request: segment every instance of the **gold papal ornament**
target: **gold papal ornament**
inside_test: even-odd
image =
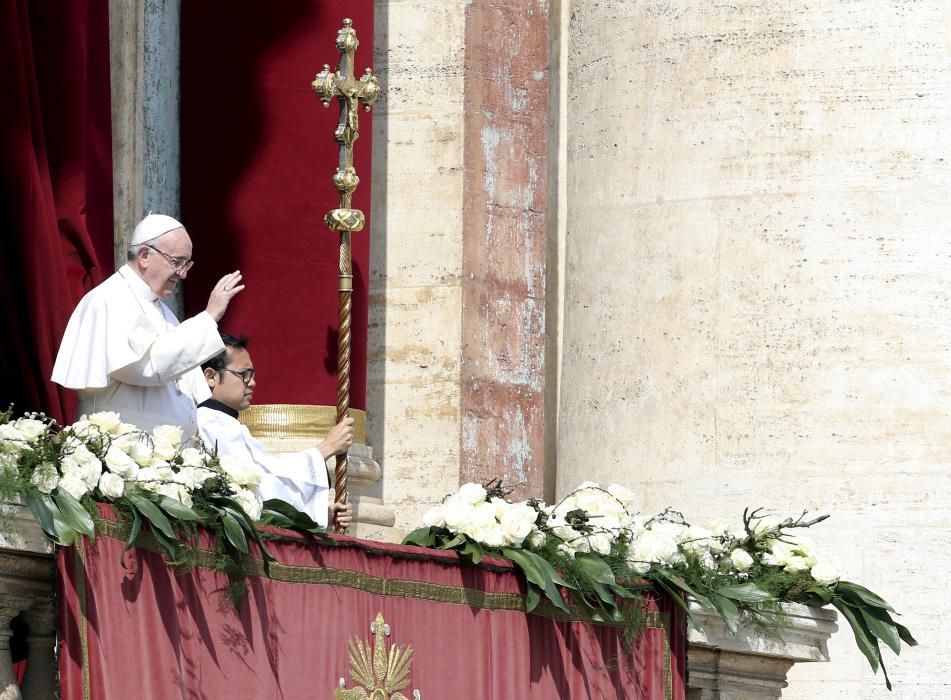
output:
[[[335,690],[335,700],[410,700],[400,691],[409,686],[413,652],[412,647],[408,645],[403,646],[391,645],[387,651],[385,637],[390,635],[390,626],[385,623],[382,613],[378,613],[370,628],[374,638],[372,651],[370,643],[351,637],[348,644],[350,671],[351,680],[358,686],[347,690],[345,678],[340,678],[339,683],[340,687]],[[413,700],[421,700],[421,693],[414,689],[412,696]]]

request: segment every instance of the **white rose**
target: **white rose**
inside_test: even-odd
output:
[[[201,452],[197,449],[193,447],[187,447],[181,451],[182,462],[185,466],[194,467],[202,467],[204,463]]]
[[[178,446],[169,442],[156,439],[154,443],[153,451],[154,457],[164,461],[168,461],[174,458],[177,452]]]
[[[837,582],[841,575],[837,567],[829,561],[820,561],[812,567],[810,572],[813,579],[819,583],[828,585]]]
[[[464,532],[477,518],[477,514],[474,507],[470,504],[454,501],[451,497],[443,505],[443,518],[445,522],[445,527],[454,532]]]
[[[796,555],[788,557],[784,570],[790,573],[795,573],[809,570],[810,566],[806,558]]]
[[[751,555],[743,549],[736,549],[731,552],[730,559],[733,566],[737,571],[744,572],[749,570],[753,566],[754,561]]]
[[[96,426],[104,432],[118,434],[117,431],[121,424],[119,413],[108,411],[104,411],[89,415],[87,419],[89,423]]]
[[[181,444],[183,432],[181,427],[173,425],[161,425],[155,427],[152,432],[153,438],[156,443],[160,442],[175,446]]]
[[[597,553],[603,555],[608,555],[611,550],[613,539],[608,533],[603,532],[601,533],[597,533],[588,537],[588,542],[592,550]]]
[[[105,456],[105,464],[109,471],[125,479],[131,479],[135,473],[140,469],[134,460],[120,448],[113,444],[110,447]]]
[[[190,508],[192,504],[191,497],[187,490],[179,484],[173,483],[150,483],[143,486],[145,490],[161,495],[182,503]]]
[[[460,499],[472,505],[475,505],[485,501],[487,494],[485,488],[478,484],[474,483],[468,483],[461,486],[457,494]]]
[[[116,474],[107,471],[102,474],[98,483],[98,487],[101,494],[106,498],[115,499],[121,496],[124,491],[124,482],[122,478]]]
[[[205,478],[202,472],[208,471],[199,468],[191,467],[183,467],[178,472],[173,474],[172,481],[183,486],[190,491],[200,488],[203,484]]]
[[[39,420],[27,418],[21,418],[16,421],[16,429],[23,434],[28,442],[33,443],[47,430],[47,424]]]
[[[784,542],[777,541],[773,541],[771,547],[771,551],[763,555],[762,560],[764,564],[782,567],[786,566],[790,558],[794,556],[794,547]]]
[[[643,562],[669,564],[677,562],[678,544],[671,530],[667,528],[656,529],[652,528],[643,532],[632,544],[629,555],[630,560],[636,562]]]
[[[157,478],[164,482],[174,482],[175,480],[176,472],[171,468],[167,462],[159,460],[155,460],[151,465],[155,471]]]
[[[565,543],[563,542],[558,545],[557,549],[563,554],[571,558],[574,558],[576,553],[574,549]]]
[[[231,454],[226,455],[219,455],[219,461],[222,469],[226,476],[235,484],[240,487],[256,487],[260,481],[261,475],[257,468],[248,461],[240,459]]]
[[[136,463],[141,467],[149,467],[153,460],[153,452],[152,447],[148,439],[143,435],[139,435],[136,439],[132,440],[129,446],[129,454]]]
[[[423,517],[423,524],[428,527],[433,527],[442,528],[446,526],[446,521],[443,512],[443,505],[436,505],[428,510]]]
[[[60,477],[55,465],[48,462],[43,462],[33,473],[31,477],[31,483],[37,487],[43,493],[50,494],[56,488],[60,481]]]
[[[537,528],[534,528],[528,537],[527,540],[529,546],[535,548],[539,548],[543,547],[547,539],[547,535],[541,530]]]
[[[501,526],[493,520],[492,522],[482,521],[475,527],[465,533],[477,541],[489,547],[499,548],[505,545],[505,537]]]
[[[619,501],[627,510],[632,512],[636,510],[637,506],[637,498],[633,491],[623,486],[616,484],[612,484],[607,487],[607,491]]]
[[[260,518],[263,508],[262,500],[252,491],[248,489],[239,489],[235,492],[234,499],[241,507],[244,512],[249,516],[252,521],[256,521]]]
[[[505,542],[514,545],[520,545],[533,530],[538,516],[537,510],[524,503],[510,505],[499,520]]]
[[[0,425],[0,440],[22,443],[27,443],[27,436],[19,430],[13,423],[8,423]]]
[[[158,474],[154,468],[150,467],[142,467],[134,475],[134,480],[138,482],[148,483],[149,482],[154,482],[156,483],[160,481]]]
[[[67,428],[75,435],[81,437],[92,437],[99,432],[95,426],[83,416],[80,420],[78,420]]]
[[[506,502],[503,498],[493,497],[490,502],[494,509],[494,517],[500,521],[504,514],[512,505]]]
[[[78,500],[84,496],[90,490],[86,483],[82,478],[78,470],[74,469],[65,473],[59,482],[58,487],[59,491],[64,491],[68,493]]]

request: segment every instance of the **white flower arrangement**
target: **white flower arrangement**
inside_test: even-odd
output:
[[[842,580],[839,564],[793,531],[811,526],[829,517],[780,519],[757,510],[744,512],[741,524],[720,520],[703,527],[692,526],[672,508],[651,516],[638,512],[636,495],[621,484],[603,487],[587,481],[553,506],[536,499],[511,504],[500,481],[494,480],[483,486],[469,482],[423,515],[423,526],[406,536],[404,544],[457,550],[477,564],[486,553],[510,559],[524,574],[528,584],[527,608],[530,612],[543,598],[566,613],[564,590],[596,620],[624,621],[625,599],[636,598],[644,580],[670,594],[690,617],[685,597],[719,613],[730,631],[736,632],[742,615],[767,626],[781,616],[781,602],[796,602],[819,606],[832,604],[851,624],[859,647],[874,670],[884,666],[879,641],[899,653],[902,643],[917,644],[907,628],[893,620],[894,611],[883,599],[858,584]]]
[[[247,554],[249,538],[257,541],[266,565],[273,560],[266,552],[254,524],[265,514],[265,506],[256,490],[261,475],[252,464],[208,452],[198,439],[184,440],[180,426],[158,425],[150,434],[122,421],[118,413],[99,411],[61,429],[43,414],[33,414],[11,421],[9,412],[0,413],[0,482],[7,495],[19,494],[45,531],[56,543],[68,545],[80,534],[95,537],[92,503],[108,502],[130,513],[134,523],[128,546],[132,546],[143,522],[148,522],[156,539],[174,562],[182,553],[181,531],[176,525],[195,522],[220,531],[234,550]],[[279,512],[267,511],[277,525],[311,531],[315,525],[289,507],[275,506]]]

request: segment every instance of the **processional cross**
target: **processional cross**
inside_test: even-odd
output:
[[[338,69],[332,73],[327,63],[312,83],[312,88],[326,108],[335,97],[340,102],[339,121],[334,134],[339,146],[339,163],[332,180],[340,196],[339,207],[327,213],[324,220],[330,229],[339,232],[338,314],[339,326],[337,366],[336,423],[349,416],[350,387],[352,266],[351,232],[363,230],[365,219],[363,212],[351,207],[353,193],[360,182],[353,164],[353,144],[359,134],[359,102],[369,111],[381,92],[378,80],[369,67],[360,79],[354,78],[354,54],[359,44],[351,19],[346,18],[337,33],[336,46],[340,54]],[[347,483],[348,460],[345,454],[336,457],[334,488],[336,504],[348,502]]]

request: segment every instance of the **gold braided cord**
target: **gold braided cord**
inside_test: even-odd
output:
[[[309,585],[327,585],[350,588],[377,595],[425,600],[489,610],[525,612],[525,597],[518,593],[488,592],[470,588],[412,580],[382,578],[354,570],[314,566],[300,566],[271,563],[270,578],[276,581]],[[586,612],[581,607],[571,606],[569,615],[543,600],[531,613],[559,621],[591,622]],[[130,533],[129,526],[115,521],[96,518],[96,527],[98,535],[124,542]],[[642,619],[647,629],[667,629],[669,614],[656,611],[645,611]],[[212,551],[192,547],[195,567],[214,570],[216,558]],[[161,549],[149,532],[140,533],[136,546],[154,553],[163,554]],[[264,577],[263,564],[258,558],[246,560],[245,574]],[[621,627],[621,623],[598,622],[602,625]]]

